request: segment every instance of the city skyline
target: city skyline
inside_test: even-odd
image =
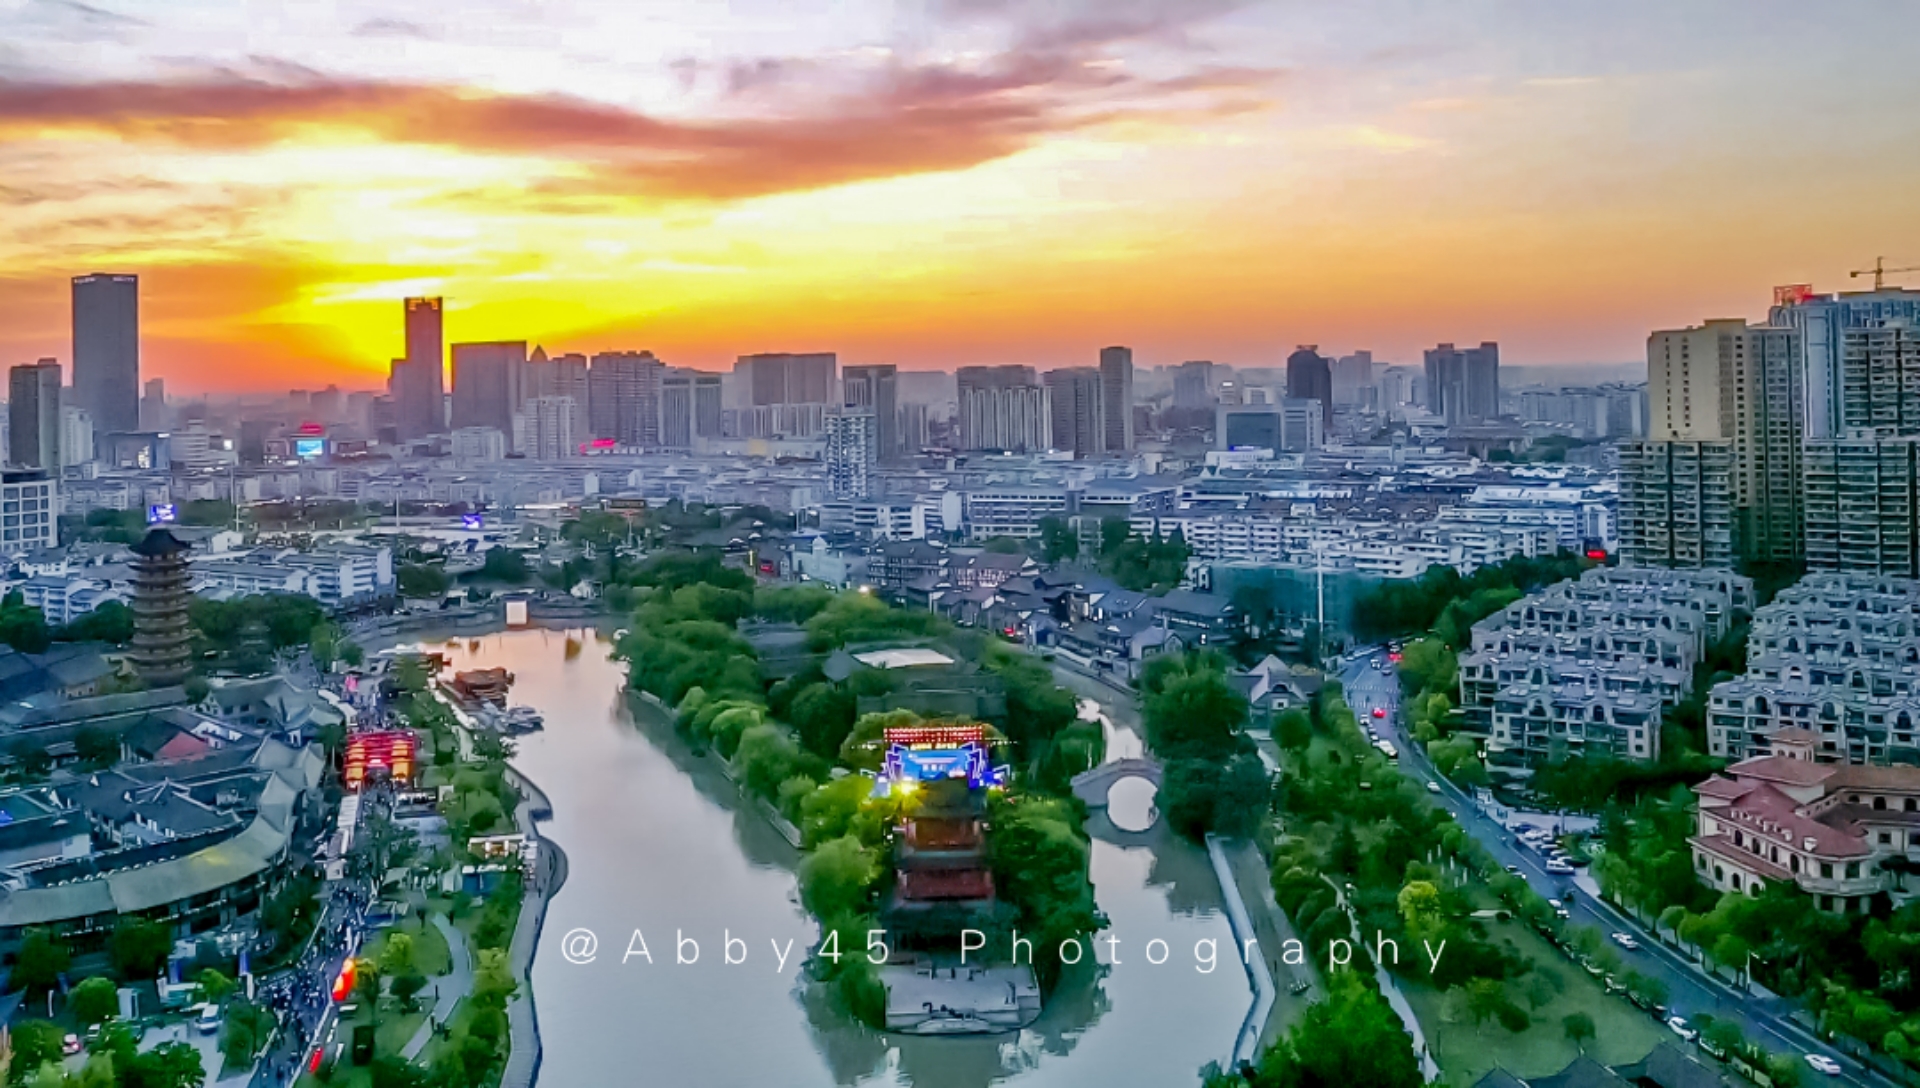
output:
[[[1782,282],[1841,289],[1880,253],[1899,265],[1920,214],[1903,195],[1917,152],[1877,103],[1912,99],[1920,76],[1890,60],[1911,7],[1860,3],[1809,23],[1788,5],[1701,4],[1600,13],[1482,10],[1469,39],[1421,10],[1231,3],[857,5],[817,20],[745,8],[718,20],[693,8],[633,13],[581,5],[506,6],[457,22],[401,22],[352,4],[258,28],[221,2],[120,9],[28,0],[0,12],[13,51],[0,56],[0,159],[10,223],[0,233],[0,348],[11,361],[69,357],[62,296],[71,277],[97,270],[141,275],[142,370],[181,390],[374,385],[403,347],[387,315],[402,297],[445,296],[449,343],[524,339],[555,353],[647,348],[669,364],[713,369],[740,355],[799,347],[908,371],[980,364],[1077,365],[1099,344],[1130,344],[1142,368],[1204,358],[1231,365],[1279,365],[1298,342],[1405,363],[1434,343],[1500,341],[1511,365],[1633,361],[1647,329],[1751,311],[1745,301]],[[1777,132],[1797,133],[1790,162],[1778,155]]]

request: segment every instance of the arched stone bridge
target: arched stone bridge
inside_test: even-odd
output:
[[[1114,784],[1128,777],[1139,777],[1151,782],[1157,790],[1162,785],[1164,774],[1161,764],[1150,758],[1124,758],[1102,764],[1074,777],[1070,782],[1073,794],[1091,808],[1103,808],[1107,805],[1109,792]]]

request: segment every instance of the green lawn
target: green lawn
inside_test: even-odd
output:
[[[384,950],[388,936],[393,933],[404,933],[413,938],[415,961],[421,973],[430,976],[443,976],[451,971],[450,953],[445,938],[438,929],[429,922],[425,911],[416,909],[398,924],[383,931],[367,944],[362,956],[378,962]]]
[[[1459,1008],[1459,1003],[1430,988],[1403,981],[1403,988],[1428,1036],[1429,1044],[1449,1084],[1473,1084],[1496,1065],[1523,1079],[1556,1074],[1581,1052],[1564,1035],[1563,1018],[1573,1012],[1585,1012],[1596,1023],[1596,1037],[1585,1044],[1587,1054],[1608,1065],[1640,1060],[1657,1044],[1674,1038],[1666,1028],[1621,997],[1608,994],[1601,983],[1525,924],[1514,921],[1488,924],[1489,937],[1496,942],[1509,941],[1541,971],[1551,972],[1564,983],[1562,991],[1540,1010],[1534,1010],[1512,986],[1514,1000],[1534,1021],[1525,1032],[1511,1033],[1492,1020],[1477,1026]]]

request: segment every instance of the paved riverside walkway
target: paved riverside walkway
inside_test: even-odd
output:
[[[451,971],[447,976],[435,979],[432,985],[435,1000],[428,1021],[422,1025],[402,1049],[401,1056],[409,1061],[414,1060],[431,1040],[435,1025],[446,1025],[459,1001],[471,993],[473,978],[473,954],[465,936],[441,914],[432,914],[431,923],[440,931],[448,946]]]

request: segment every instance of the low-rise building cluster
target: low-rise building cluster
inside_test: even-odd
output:
[[[1620,758],[1650,760],[1659,758],[1662,712],[1690,695],[1695,669],[1711,643],[1727,635],[1739,615],[1751,611],[1752,581],[1729,572],[1671,571],[1653,568],[1596,568],[1524,598],[1473,625],[1471,648],[1458,657],[1461,712],[1469,730],[1486,736],[1488,753],[1532,760],[1595,752]]]

